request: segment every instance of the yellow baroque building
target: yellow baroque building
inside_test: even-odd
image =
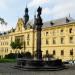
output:
[[[41,36],[41,48],[43,56],[45,54],[46,54],[47,49],[49,53],[50,54],[54,55],[55,58],[58,58],[64,60],[62,61],[71,60],[75,60],[75,20],[74,20],[70,17],[67,17],[63,18],[55,20],[44,22],[42,27]],[[2,34],[0,34],[0,55],[2,58],[6,55],[10,53],[15,53],[20,52],[18,53],[24,52],[28,52],[28,51],[32,53],[32,54],[35,53],[36,49],[36,37],[37,39],[36,34],[37,34],[35,25],[34,24],[32,21],[28,21],[25,27],[24,24],[24,20],[21,18],[19,18],[15,29],[12,28],[11,30]],[[23,48],[20,50],[13,50],[10,45],[11,41],[15,41],[16,38],[19,38],[22,42],[23,40],[24,45],[23,43]],[[34,28],[35,26],[35,30]]]

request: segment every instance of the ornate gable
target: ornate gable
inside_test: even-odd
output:
[[[17,24],[16,31],[23,31],[24,29],[24,22],[22,18],[19,18]]]

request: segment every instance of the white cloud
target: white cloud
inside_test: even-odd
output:
[[[9,4],[15,1],[13,0],[0,0],[0,10],[4,10],[8,8],[9,8]]]
[[[45,7],[44,9],[43,7],[42,14],[43,16],[50,15],[48,16],[52,16],[53,20],[55,18],[59,18],[64,17],[69,15],[69,13],[74,14],[75,12],[75,0],[33,0],[28,4],[29,6],[29,7],[33,8],[34,7],[38,7],[40,5],[44,7]],[[45,6],[46,4],[46,7]]]
[[[30,9],[29,8],[30,14],[28,15],[33,16],[34,16],[35,12],[32,11],[36,11],[37,7],[39,6],[43,7],[42,14],[43,19],[47,20],[50,19],[48,20],[53,19],[64,17],[69,15],[70,12],[71,14],[71,15],[74,19],[75,17],[75,0],[29,0],[28,6]],[[5,8],[9,8],[7,9],[10,10],[12,9],[12,11],[16,11],[15,12],[17,11],[17,7],[20,6],[19,3],[19,1],[17,0],[0,0],[0,10],[5,10]],[[1,27],[0,30],[0,31],[4,29],[3,28],[7,30],[7,29],[12,28],[8,26],[6,27],[2,27],[0,26]],[[11,6],[15,4],[16,2],[17,4],[14,10],[12,8],[14,6]],[[4,14],[3,16],[5,17],[10,15]],[[13,13],[11,17],[12,19],[13,15],[15,19],[16,17],[16,15],[15,17]],[[12,24],[12,20],[11,22],[10,26]],[[10,11],[6,12],[9,13],[9,12]],[[14,14],[17,15],[17,14],[18,13]],[[9,22],[8,18],[7,19]],[[22,10],[21,12],[23,12]],[[2,16],[1,14],[0,16]]]
[[[10,30],[12,27],[8,25],[1,25],[0,23],[0,32],[2,32]]]
[[[75,0],[49,0],[47,4],[47,7],[43,9],[43,16],[44,16],[48,15],[52,17],[52,19],[54,19],[64,17],[70,15],[68,14],[72,14],[74,18],[75,14]]]
[[[42,13],[44,15],[49,15],[50,13],[50,9],[48,8],[43,8]]]
[[[0,0],[0,9],[2,9],[6,8],[6,0]]]
[[[48,0],[33,0],[28,4],[30,8],[31,7],[36,7],[36,6],[44,4],[48,2]]]
[[[75,1],[71,2],[63,3],[56,4],[54,8],[52,10],[50,14],[51,15],[55,17],[56,18],[60,18],[66,16],[70,13],[75,12],[74,10],[75,8]]]

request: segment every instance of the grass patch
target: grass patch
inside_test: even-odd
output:
[[[0,59],[0,63],[15,63],[16,61],[16,59]]]

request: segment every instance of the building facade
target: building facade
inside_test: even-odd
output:
[[[63,61],[70,60],[75,60],[75,21],[70,17],[67,17],[63,18],[55,20],[44,22],[42,27],[41,36],[41,48],[43,55],[46,54],[46,50],[47,51],[56,58],[62,59]],[[15,29],[12,28],[11,30],[2,34],[0,34],[0,55],[2,58],[6,55],[10,53],[16,53],[20,52],[18,53],[25,52],[31,52],[33,55],[36,51],[36,37],[37,39],[36,34],[37,34],[36,29],[35,21],[36,17],[34,17],[34,21],[29,21],[28,8],[25,9],[25,14],[24,19],[20,18],[19,18]],[[13,50],[10,45],[13,40],[14,42],[16,38],[19,38],[23,43],[23,47],[20,51],[19,49],[17,50]]]

